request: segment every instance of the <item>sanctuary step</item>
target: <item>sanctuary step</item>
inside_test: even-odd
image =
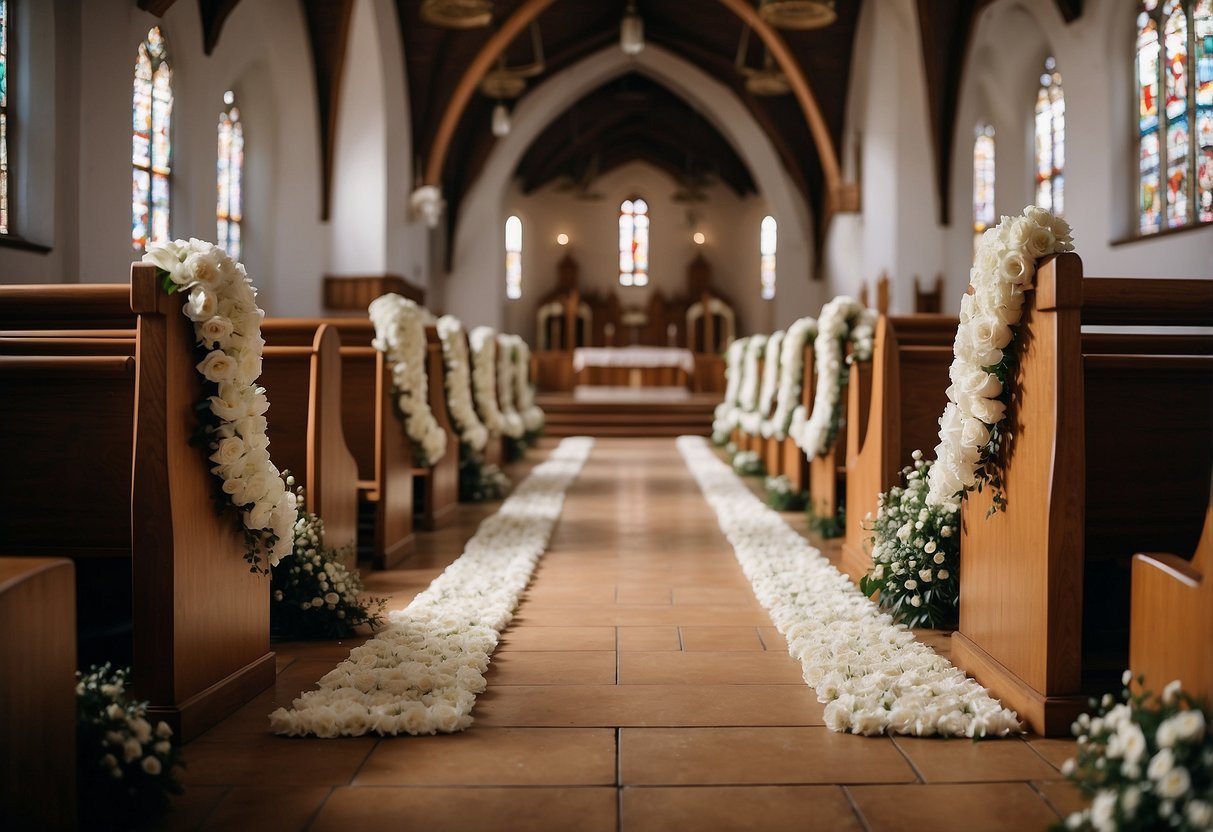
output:
[[[573,393],[551,393],[537,395],[537,404],[546,412],[545,434],[552,437],[583,435],[606,437],[659,437],[689,434],[706,436],[710,434],[714,408],[720,398],[719,394],[691,394],[682,388],[659,388],[595,387],[591,388],[575,388]]]

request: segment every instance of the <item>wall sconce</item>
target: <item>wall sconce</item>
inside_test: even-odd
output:
[[[569,236],[564,233],[559,233],[556,238],[557,244],[561,246],[566,246],[569,242]]]
[[[410,207],[413,220],[422,219],[428,227],[432,229],[438,227],[444,208],[444,202],[439,187],[432,185],[424,185],[414,190],[410,197]]]
[[[693,239],[694,243],[698,245],[702,245],[705,243],[706,239],[705,235],[701,232],[697,231],[693,235]]]

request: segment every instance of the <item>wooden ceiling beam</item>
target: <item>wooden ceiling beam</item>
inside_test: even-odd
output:
[[[238,4],[239,0],[199,0],[199,7],[203,31],[204,49],[205,55],[211,55],[217,43],[225,21]]]
[[[329,220],[341,80],[354,0],[302,0],[314,67],[320,136],[321,162],[321,221]]]
[[[137,0],[137,6],[141,9],[157,16],[162,17],[169,9],[174,4],[175,0]]]

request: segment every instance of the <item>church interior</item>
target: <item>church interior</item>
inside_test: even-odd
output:
[[[0,619],[1,829],[562,830],[1213,830],[1213,149],[1213,0],[0,0]]]

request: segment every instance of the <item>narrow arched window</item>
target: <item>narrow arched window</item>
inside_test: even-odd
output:
[[[1138,103],[1138,227],[1141,234],[1213,221],[1213,0],[1143,0],[1136,17],[1136,91]]]
[[[218,130],[217,185],[217,244],[226,250],[233,259],[240,260],[243,234],[242,196],[244,150],[243,127],[233,92],[227,90],[224,94],[224,109],[219,118]]]
[[[132,243],[135,250],[143,250],[151,242],[161,242],[169,240],[171,155],[170,129],[173,101],[171,85],[172,74],[166,41],[159,27],[153,27],[139,47],[135,70],[133,101],[133,138],[132,161],[133,168]]]
[[[1061,78],[1054,57],[1048,57],[1045,63],[1045,72],[1041,75],[1035,110],[1035,157],[1036,205],[1060,216],[1064,215],[1065,107]]]
[[[619,220],[619,283],[624,286],[644,286],[648,284],[649,256],[649,218],[647,202],[641,197],[626,200],[621,204]]]
[[[507,220],[505,226],[506,254],[506,298],[511,299],[521,299],[522,269],[522,247],[523,241],[521,220],[516,216],[510,216]]]
[[[995,148],[994,129],[989,123],[982,123],[976,127],[973,154],[973,226],[975,238],[979,239],[985,230],[994,224],[996,218],[994,201],[995,185]]]
[[[762,221],[760,229],[760,275],[761,297],[766,300],[775,298],[776,280],[777,224],[774,217],[767,215]]]
[[[7,0],[0,0],[0,234],[10,233],[9,208],[9,198],[8,134],[9,118],[8,93],[8,40],[10,28],[9,6]]]

